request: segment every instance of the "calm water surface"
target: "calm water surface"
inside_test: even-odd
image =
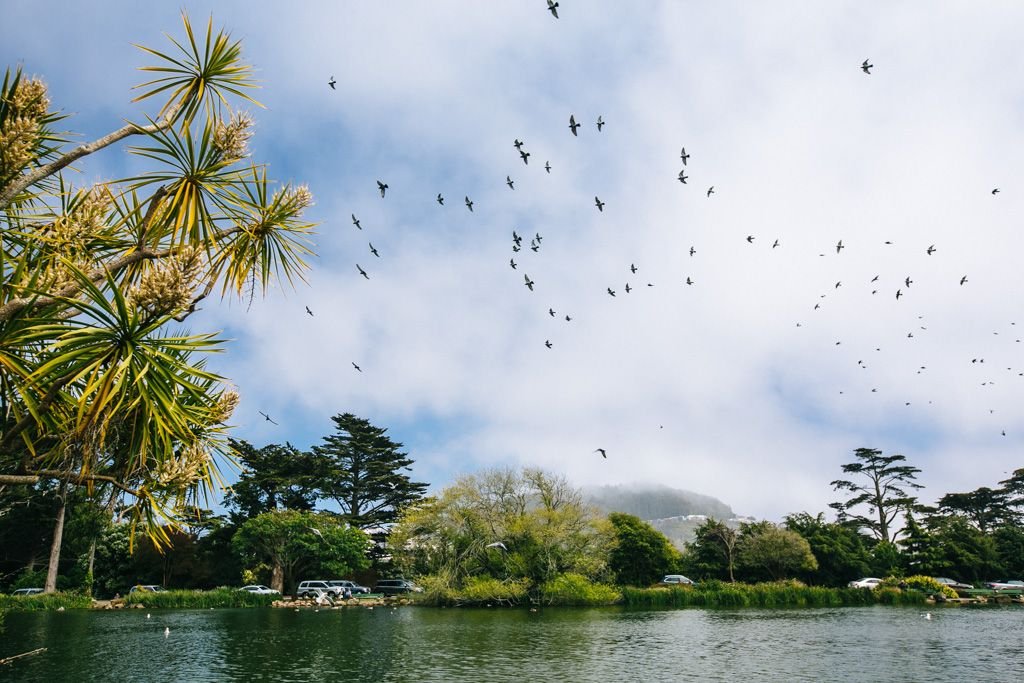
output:
[[[0,657],[45,646],[48,652],[0,668],[0,680],[33,681],[396,681],[816,681],[1024,681],[1024,611],[1021,607],[932,609],[933,619],[923,619],[923,608],[880,607],[786,610],[709,610],[633,611],[621,609],[471,610],[420,608],[295,611],[281,609],[152,611],[148,620],[144,610],[107,612],[9,613],[0,640]]]

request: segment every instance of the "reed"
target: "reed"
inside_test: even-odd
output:
[[[222,587],[207,591],[195,590],[172,590],[156,592],[144,592],[138,591],[127,596],[124,601],[126,605],[141,605],[148,608],[175,608],[198,609],[248,607],[267,607],[280,596],[273,595],[256,594],[231,588]]]
[[[916,591],[901,591],[897,589],[864,590],[858,589],[808,586],[792,581],[751,584],[708,581],[694,586],[639,588],[628,587],[623,589],[623,600],[626,605],[645,607],[754,607],[766,608],[787,607],[830,607],[881,604],[922,604],[926,596]]]
[[[41,594],[30,596],[13,596],[0,594],[0,610],[8,609],[12,611],[34,611],[66,609],[86,609],[92,607],[92,598],[77,593],[63,592],[47,594]]]

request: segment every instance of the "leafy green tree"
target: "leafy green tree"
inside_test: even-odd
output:
[[[719,520],[710,517],[695,530],[695,540],[687,545],[681,560],[684,570],[694,578],[701,579],[726,579],[734,583],[738,536],[737,531]]]
[[[818,564],[807,540],[797,533],[768,522],[742,523],[737,544],[737,563],[748,579],[758,579],[767,578],[774,580],[793,577],[800,573],[812,572],[817,569]]]
[[[319,479],[316,460],[309,454],[298,450],[290,444],[281,445],[271,444],[258,449],[245,441],[237,441],[232,439],[230,443],[243,470],[238,482],[233,485],[225,500],[225,505],[237,511],[241,521],[265,512],[284,509],[299,510],[312,510],[316,502]]]
[[[615,533],[615,544],[608,558],[609,569],[615,574],[617,583],[624,585],[645,586],[657,581],[666,574],[672,573],[679,563],[680,553],[671,543],[667,537],[648,523],[635,516],[622,513],[612,513],[608,516]]]
[[[607,572],[607,558],[613,542],[612,526],[583,501],[582,494],[563,479],[528,467],[520,472],[509,470],[494,470],[462,477],[441,492],[439,496],[409,508],[391,534],[389,545],[399,569],[420,574],[430,574],[440,584],[459,589],[470,577],[489,576],[507,580],[525,579],[534,590],[563,573],[576,573],[591,579],[604,577]]]
[[[937,576],[947,576],[966,582],[978,582],[989,579],[1000,572],[1001,566],[997,546],[993,539],[979,530],[965,517],[957,515],[930,518],[928,525],[930,534],[933,540],[931,574]]]
[[[1024,577],[1024,528],[1014,524],[1014,526],[1005,526],[998,528],[991,534],[991,538],[994,543],[1000,569],[1000,576],[1013,578]]]
[[[986,487],[981,487],[973,491],[965,493],[948,493],[938,500],[939,511],[947,514],[960,515],[967,519],[983,533],[987,533],[997,526],[1011,521],[1015,515],[1011,510],[1008,500],[1008,492],[1002,489],[993,489]]]
[[[880,541],[893,542],[901,530],[892,528],[894,521],[916,504],[916,497],[909,494],[907,489],[919,489],[923,487],[914,481],[920,469],[905,464],[906,458],[902,455],[883,456],[880,450],[859,447],[855,452],[856,461],[842,466],[844,474],[856,475],[856,480],[835,480],[831,482],[832,489],[849,491],[854,495],[844,501],[835,502],[829,505],[837,511],[839,521],[851,523],[860,528],[866,528]],[[856,513],[856,508],[867,507],[867,514]]]
[[[999,482],[1001,486],[999,490],[1002,494],[1007,505],[1013,512],[1013,520],[1018,523],[1024,515],[1024,468],[1020,468],[1015,470],[1010,478]]]
[[[848,526],[836,523],[827,523],[822,512],[815,516],[804,512],[788,515],[785,519],[785,527],[801,535],[808,543],[818,565],[816,570],[802,572],[800,578],[806,582],[830,586],[844,586],[849,582],[869,575],[870,571],[871,555],[864,536]]]
[[[378,527],[395,522],[402,510],[423,497],[427,484],[413,481],[400,470],[408,469],[413,462],[401,449],[403,444],[392,441],[386,434],[386,429],[373,426],[369,421],[348,413],[333,416],[336,433],[325,437],[323,445],[313,447],[321,497],[331,499],[340,507],[342,516],[352,525],[361,528]]]
[[[131,515],[158,539],[164,524],[220,482],[218,462],[226,450],[223,434],[239,396],[204,366],[206,356],[222,345],[213,334],[186,334],[179,326],[210,293],[248,295],[265,290],[275,278],[288,282],[303,278],[312,226],[300,218],[313,199],[305,186],[273,188],[265,169],[249,161],[246,143],[251,134],[251,118],[231,105],[255,102],[244,93],[254,85],[251,68],[241,60],[241,44],[210,25],[198,40],[187,17],[183,17],[186,40],[165,51],[141,48],[158,63],[143,69],[154,77],[141,85],[136,101],[164,100],[147,122],[130,122],[105,136],[70,149],[53,127],[64,116],[52,110],[45,83],[8,69],[0,89],[0,207],[0,388],[0,485],[58,482],[66,489],[110,484],[129,500]],[[151,166],[135,177],[76,189],[63,170],[130,137],[140,142],[127,151]],[[59,510],[52,540],[51,568],[59,561],[62,521]]]
[[[244,522],[237,531],[232,542],[235,549],[243,559],[244,568],[256,571],[268,570],[270,574],[269,586],[284,593],[286,584],[290,589],[297,583],[299,574],[316,571],[335,576],[342,576],[367,567],[369,563],[367,555],[370,542],[367,536],[357,528],[351,527],[336,515],[304,511],[283,510],[263,513]]]

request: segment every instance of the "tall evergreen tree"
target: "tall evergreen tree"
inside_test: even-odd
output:
[[[918,499],[906,490],[924,488],[913,480],[921,469],[905,464],[906,458],[902,455],[883,456],[881,450],[866,448],[857,448],[854,454],[857,461],[842,465],[843,473],[857,475],[857,480],[835,480],[830,483],[834,490],[846,490],[855,495],[847,500],[831,503],[830,507],[836,510],[840,523],[849,523],[859,528],[866,528],[880,541],[892,543],[903,529],[892,529],[894,521],[913,507]],[[854,510],[867,505],[867,514],[859,514]]]
[[[281,445],[270,444],[258,449],[245,441],[238,441],[232,439],[230,443],[237,459],[244,469],[239,481],[233,486],[225,501],[227,506],[237,511],[236,524],[265,512],[284,509],[293,510],[312,510],[317,500],[317,473],[315,460],[310,454],[298,450],[290,444]]]
[[[369,421],[346,412],[332,417],[337,433],[325,437],[322,445],[313,447],[319,479],[320,496],[337,502],[343,516],[350,525],[363,529],[389,524],[395,521],[403,509],[422,498],[427,488],[428,484],[414,481],[399,470],[408,470],[413,461],[401,450],[403,445],[393,441],[386,435],[386,429],[373,426]]]
[[[1007,492],[1002,489],[993,489],[986,487],[981,487],[973,491],[965,493],[948,493],[938,500],[939,512],[962,515],[972,523],[983,533],[987,533],[1001,524],[1009,521],[1015,516],[1007,502]]]

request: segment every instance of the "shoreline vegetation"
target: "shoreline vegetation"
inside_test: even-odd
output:
[[[935,602],[949,604],[1024,604],[1022,597],[999,596],[960,598],[929,585],[927,581],[891,579],[877,589],[810,586],[794,580],[752,583],[711,580],[691,586],[651,587],[616,586],[591,582],[579,575],[563,575],[535,591],[529,591],[522,581],[503,582],[490,579],[471,582],[461,590],[429,588],[423,593],[384,597],[376,595],[332,604],[336,608],[375,604],[411,605],[440,608],[455,607],[506,607],[513,608],[618,606],[632,608],[806,608],[884,605],[923,605]],[[122,608],[173,609],[256,608],[267,607],[320,607],[313,602],[248,593],[229,588],[208,590],[177,590],[137,593],[116,601]],[[72,609],[111,609],[111,601],[97,601],[77,593],[55,593],[23,597],[0,595],[0,611],[62,611]]]

